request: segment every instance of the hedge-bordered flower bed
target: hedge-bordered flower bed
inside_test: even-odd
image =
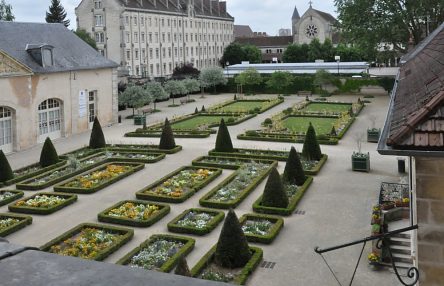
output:
[[[269,165],[257,163],[244,164],[240,169],[235,172],[199,200],[200,205],[205,207],[227,209],[237,207],[269,174],[276,163]]]
[[[245,235],[248,241],[251,242],[268,244],[272,243],[279,233],[284,225],[284,220],[281,218],[276,216],[256,214],[244,214],[239,220]]]
[[[195,130],[187,131],[179,130],[175,130],[174,129],[173,134],[175,138],[207,138],[212,134],[212,130],[208,130],[203,131]],[[126,137],[139,137],[152,138],[161,137],[162,131],[163,130],[141,129],[137,129],[137,130],[133,132],[129,132],[124,135]]]
[[[0,190],[0,206],[2,206],[10,203],[20,198],[24,195],[24,192],[15,190]]]
[[[245,158],[250,159],[273,160],[282,161],[286,161],[289,155],[289,151],[267,150],[253,149],[237,148],[232,152],[217,152],[213,149],[208,152],[209,156],[232,157]]]
[[[159,201],[164,202],[179,203],[183,202],[193,195],[194,193],[203,188],[219,176],[222,172],[222,170],[213,168],[202,168],[190,166],[185,166],[169,174],[145,188],[137,192],[135,196],[139,199]]]
[[[242,269],[238,271],[237,275],[236,275],[227,281],[221,280],[218,280],[224,282],[229,282],[240,285],[245,285],[249,277],[254,271],[257,267],[261,261],[263,256],[263,252],[261,248],[255,247],[250,246],[250,250],[252,254],[252,256],[249,261]],[[202,276],[211,266],[213,262],[217,244],[215,245],[205,254],[191,270],[192,277],[200,278],[203,279]]]
[[[42,193],[36,194],[30,197],[25,198],[18,201],[9,205],[8,206],[9,211],[30,214],[35,214],[46,215],[51,214],[77,201],[77,195],[65,194],[52,192],[50,193]]]
[[[107,160],[112,160],[112,162],[132,162],[139,163],[150,164],[158,162],[167,156],[163,153],[152,153],[141,151],[119,151],[107,150],[103,153],[107,158]]]
[[[224,108],[226,108],[230,105],[240,102],[256,102],[269,103],[267,104],[263,104],[261,108],[257,109],[257,108],[250,109],[243,111],[238,111],[236,112],[247,113],[256,113],[260,114],[284,102],[284,98],[280,98],[270,99],[263,99],[241,100],[232,100],[223,103],[214,107],[211,107],[209,111],[211,113],[212,111],[225,113]]]
[[[146,165],[139,163],[120,162],[122,163],[109,163],[85,174],[80,175],[61,184],[54,186],[54,190],[60,192],[70,193],[89,194],[94,193],[126,177],[138,171],[142,170]]]
[[[34,177],[38,175],[49,171],[62,166],[66,164],[66,161],[61,161],[57,163],[43,168],[42,168],[39,163],[38,163],[21,168],[13,171],[14,178],[5,182],[4,185],[10,185],[26,180],[26,179]]]
[[[0,213],[0,237],[6,237],[6,236],[23,228],[32,223],[32,217],[30,216],[26,216],[14,214],[6,213]]]
[[[272,164],[275,162],[272,160],[248,159],[249,158],[231,157],[209,156],[201,156],[192,161],[192,166],[206,167],[210,167],[226,169],[236,170],[241,167],[244,163],[258,162],[266,164]]]
[[[146,227],[150,226],[160,220],[170,212],[170,207],[167,205],[158,203],[154,203],[145,201],[131,200],[123,201],[118,203],[98,214],[98,220],[102,222],[119,224],[124,225],[139,227]]]
[[[156,153],[173,154],[178,152],[182,150],[182,146],[178,145],[175,148],[171,149],[159,149],[159,145],[141,145],[133,144],[129,145],[123,144],[118,144],[114,145],[107,145],[106,149],[108,150],[117,151],[122,151],[120,152],[127,151],[143,151],[151,153]]]
[[[262,195],[255,201],[253,205],[253,209],[255,212],[269,214],[273,214],[285,216],[290,216],[295,210],[298,204],[313,181],[313,177],[308,176],[307,179],[303,185],[297,188],[297,191],[293,195],[289,196],[289,204],[287,208],[280,208],[263,206],[261,205],[262,199]],[[288,194],[288,188],[286,185],[287,192]]]
[[[237,135],[237,139],[243,140],[256,141],[278,142],[293,143],[304,143],[305,137],[304,135],[293,134],[277,133],[273,133],[257,132],[253,134],[248,134],[246,133]],[[322,145],[337,145],[339,142],[338,138],[334,137],[330,137],[326,139],[318,138],[318,143]],[[350,126],[350,124],[346,126]]]
[[[152,235],[148,240],[144,241],[141,245],[130,252],[118,261],[117,264],[124,265],[152,270],[156,270],[162,272],[170,272],[176,265],[180,257],[185,256],[194,248],[195,240],[191,238],[180,236],[158,234],[160,235]]]
[[[78,257],[91,260],[101,261],[117,250],[132,238],[135,232],[131,229],[91,223],[85,223],[79,225],[57,237],[39,248],[46,252],[53,253],[65,256],[69,256]]]
[[[193,208],[184,211],[178,216],[168,223],[167,227],[169,231],[179,233],[184,233],[198,235],[204,235],[209,233],[216,228],[219,223],[223,220],[225,216],[224,212],[214,210],[198,208]]]

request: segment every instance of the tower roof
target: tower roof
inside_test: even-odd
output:
[[[301,18],[300,17],[297,7],[295,5],[294,11],[292,16],[292,20],[296,20]]]

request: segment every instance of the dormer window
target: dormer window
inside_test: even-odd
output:
[[[101,9],[102,8],[102,4],[101,1],[94,1],[94,8],[97,9]]]
[[[42,57],[43,67],[48,67],[53,66],[53,53],[52,49],[48,48],[42,48]]]
[[[54,47],[50,45],[44,44],[29,44],[26,46],[26,50],[30,55],[37,63],[43,67],[50,67],[54,65],[53,49]]]

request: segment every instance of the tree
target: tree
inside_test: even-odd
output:
[[[229,132],[224,120],[225,119],[221,119],[221,120],[218,131],[216,140],[215,149],[216,152],[233,152],[234,150]]]
[[[96,50],[98,50],[96,44],[95,40],[91,38],[90,34],[86,31],[86,30],[78,28],[74,33],[85,42],[90,45],[90,46]]]
[[[283,181],[290,184],[295,185],[301,186],[305,183],[306,179],[306,178],[303,167],[298,154],[295,148],[293,147],[292,146],[289,155],[287,159],[286,164],[283,175]]]
[[[149,93],[154,104],[154,110],[156,110],[156,102],[162,100],[166,99],[169,97],[162,86],[159,82],[150,82],[146,84],[145,88]]]
[[[210,67],[202,70],[200,74],[199,79],[203,88],[212,87],[214,88],[214,93],[216,93],[216,86],[219,85],[224,85],[227,83],[227,79],[225,77],[223,73],[223,69],[218,67]]]
[[[318,142],[316,136],[316,132],[310,121],[305,137],[304,143],[303,145],[302,156],[305,160],[312,161],[319,161],[322,157],[322,153]]]
[[[59,162],[59,158],[56,150],[50,138],[48,136],[45,141],[41,152],[40,159],[40,166],[44,168],[45,167],[55,164]]]
[[[310,42],[309,47],[308,56],[309,62],[313,62],[317,60],[322,60],[323,58],[323,50],[322,45],[319,40],[320,39],[315,38]]]
[[[235,212],[231,209],[230,209],[225,219],[223,227],[218,240],[214,257],[214,262],[219,266],[232,269],[235,268],[239,268],[245,266],[251,258],[251,254],[248,243]]]
[[[190,277],[192,276],[186,260],[184,256],[181,256],[175,269],[174,274],[183,276]]]
[[[232,43],[226,47],[224,51],[223,56],[220,63],[224,67],[225,67],[227,62],[231,65],[240,64],[245,58],[244,50],[242,49],[242,45],[238,43]]]
[[[12,12],[12,5],[5,2],[5,0],[1,0],[0,3],[0,21],[14,21],[15,17]]]
[[[271,172],[268,178],[264,191],[261,204],[268,207],[285,208],[287,207],[289,202],[288,197],[286,193],[280,176],[278,170],[274,167]]]
[[[262,81],[262,78],[258,71],[254,68],[248,68],[237,76],[234,81],[238,84],[240,84],[251,88],[251,93],[253,89],[253,86],[258,85],[260,85]]]
[[[95,149],[104,148],[106,147],[106,143],[104,135],[99,121],[97,117],[96,116],[93,123],[93,127],[91,133],[89,144],[89,148]]]
[[[160,138],[159,149],[170,150],[175,148],[176,146],[173,131],[170,124],[168,119],[166,117],[165,122],[162,131],[161,137]]]
[[[173,74],[172,77],[176,79],[182,79],[190,77],[193,78],[198,78],[200,73],[200,72],[198,69],[194,68],[192,64],[185,64],[187,65],[182,65],[177,67],[173,70]]]
[[[200,91],[200,84],[198,80],[190,78],[188,78],[183,80],[183,83],[185,87],[187,92],[188,98],[189,100],[189,94],[194,93]]]
[[[183,82],[182,81],[174,80],[168,80],[164,85],[164,89],[166,93],[170,95],[170,96],[173,100],[173,106],[174,104],[174,99],[176,96],[185,95],[187,92],[186,88]]]
[[[290,44],[284,52],[283,57],[283,62],[288,63],[294,63],[309,62],[308,58],[309,46],[306,44],[299,45],[295,44]]]
[[[324,86],[332,83],[333,81],[333,77],[328,71],[321,69],[322,70],[317,70],[315,75],[313,84],[316,86],[320,86],[318,87],[322,90]]]
[[[51,0],[51,4],[49,8],[49,12],[46,12],[46,22],[49,23],[61,23],[66,27],[68,27],[71,21],[66,19],[67,15],[67,14],[60,2],[60,0]]]
[[[142,107],[149,104],[152,100],[152,98],[150,92],[144,88],[140,86],[132,85],[128,85],[128,86],[123,93],[119,94],[119,103],[120,105],[124,104],[133,108],[133,116],[135,112],[135,109],[143,108]]]
[[[262,62],[262,54],[260,50],[260,49],[253,45],[243,45],[242,48],[244,55],[244,60],[247,61],[248,61],[253,64],[260,63]]]
[[[1,149],[0,150],[0,182],[4,183],[5,182],[14,178],[13,172],[9,163],[6,157]]]
[[[287,92],[289,87],[292,85],[293,81],[293,77],[290,72],[275,71],[275,72],[271,74],[271,76],[267,82],[267,86],[271,88],[272,89],[276,90],[281,94]]]

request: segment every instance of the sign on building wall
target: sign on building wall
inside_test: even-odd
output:
[[[87,95],[85,90],[81,90],[79,93],[79,118],[86,117],[87,115]]]

